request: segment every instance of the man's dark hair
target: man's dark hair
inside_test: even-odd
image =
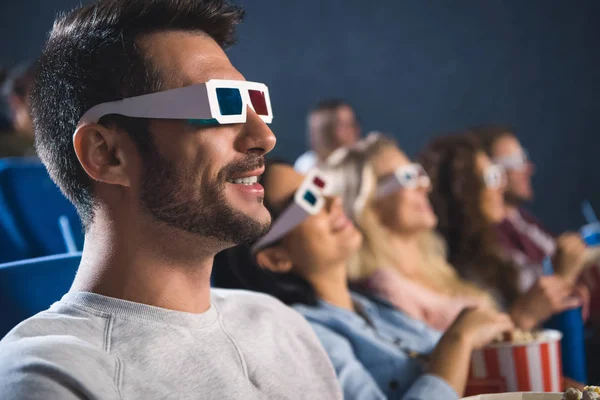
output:
[[[481,143],[484,149],[488,156],[493,157],[493,148],[495,144],[498,140],[507,136],[515,136],[514,131],[511,126],[499,125],[482,125],[470,129],[471,132],[477,136]]]
[[[98,0],[92,4],[76,9],[57,18],[38,65],[37,79],[32,89],[31,102],[36,134],[36,149],[52,178],[76,207],[85,226],[89,226],[93,218],[94,199],[90,179],[81,166],[74,151],[72,140],[77,124],[84,112],[97,104],[163,90],[163,75],[144,52],[137,40],[143,35],[168,30],[179,30],[203,33],[214,39],[223,49],[235,43],[235,28],[243,20],[243,10],[225,0]],[[103,125],[122,128],[131,136],[142,156],[154,150],[152,139],[147,133],[147,120],[105,115],[99,122]]]

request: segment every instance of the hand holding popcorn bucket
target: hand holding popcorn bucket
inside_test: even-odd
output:
[[[545,330],[534,339],[526,342],[505,342],[492,344],[481,350],[477,350],[473,352],[471,361],[470,380],[474,381],[501,378],[505,381],[507,392],[557,392],[561,391],[562,371],[562,361],[560,345],[562,335],[559,331]]]

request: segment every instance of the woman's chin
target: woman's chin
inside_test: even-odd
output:
[[[434,229],[437,227],[438,223],[438,219],[436,215],[432,213],[428,219],[427,228],[429,230]]]
[[[349,233],[348,237],[344,239],[343,246],[347,249],[348,257],[350,257],[359,250],[363,242],[363,238],[361,233],[357,230],[353,228],[353,232]]]

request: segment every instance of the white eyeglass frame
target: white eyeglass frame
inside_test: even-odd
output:
[[[507,179],[506,174],[505,167],[499,164],[492,164],[486,168],[483,175],[484,181],[486,188],[491,189],[499,189],[505,186]]]
[[[530,158],[527,149],[523,149],[507,156],[501,157],[497,157],[493,159],[493,162],[502,166],[507,170],[513,170],[517,171],[522,170],[530,163]]]
[[[427,173],[421,164],[415,163],[402,166],[396,169],[392,175],[384,179],[377,184],[376,198],[381,198],[398,191],[402,189],[429,188],[431,184],[431,181]],[[410,178],[406,177],[409,175],[413,176]]]
[[[78,124],[97,123],[101,117],[111,114],[117,114],[129,117],[160,119],[196,119],[207,120],[214,119],[220,124],[233,124],[246,122],[248,106],[254,110],[249,94],[249,90],[256,90],[264,93],[268,115],[258,115],[265,123],[270,124],[273,118],[272,109],[268,87],[263,83],[234,80],[211,79],[207,82],[149,94],[127,98],[117,101],[102,103],[90,108],[81,118]],[[216,90],[220,88],[239,89],[242,101],[242,109],[240,115],[222,115],[220,108]]]
[[[319,169],[313,169],[307,173],[306,177],[300,187],[296,190],[293,200],[272,224],[269,232],[255,243],[250,250],[255,253],[280,239],[310,216],[318,214],[322,210],[325,203],[325,197],[328,192],[329,183],[327,177]],[[311,193],[316,197],[315,205],[311,204],[304,198],[307,192]],[[323,182],[323,188],[317,186],[314,182],[317,178]]]

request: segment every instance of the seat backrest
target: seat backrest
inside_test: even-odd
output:
[[[14,158],[0,160],[0,212],[9,225],[14,225],[19,233],[11,235],[27,244],[29,257],[50,255],[81,250],[83,245],[83,230],[78,216],[74,207],[63,195],[58,188],[50,178],[45,168],[37,158]]]
[[[6,225],[2,217],[4,216],[2,212],[0,212],[0,264],[16,260],[25,259],[30,257],[30,251],[25,241],[19,232],[9,230],[10,221]],[[0,205],[0,210],[3,209]]]
[[[13,262],[0,265],[0,339],[20,322],[46,309],[68,291],[72,283],[81,259],[81,253],[56,255]]]

